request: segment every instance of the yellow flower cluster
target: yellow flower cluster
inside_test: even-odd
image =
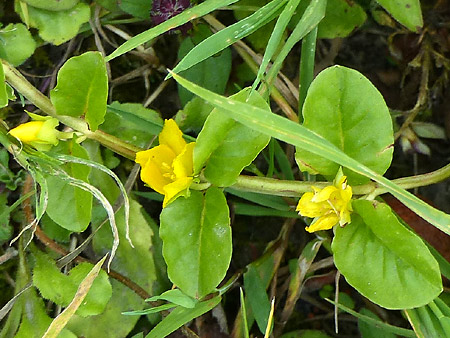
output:
[[[302,195],[296,209],[302,216],[314,218],[313,222],[305,229],[309,232],[313,232],[321,230],[326,230],[330,229],[338,223],[342,227],[351,222],[351,216],[352,208],[351,204],[352,192],[352,188],[347,183],[347,178],[340,171],[334,180],[334,184],[321,189],[313,186],[314,192],[308,192]]]
[[[191,184],[193,180],[193,153],[195,142],[188,143],[184,140],[181,132],[174,120],[170,119],[165,121],[163,129],[159,136],[159,145],[146,151],[137,152],[135,162],[141,165],[141,178],[143,182],[147,184],[154,190],[159,193],[164,195],[163,207],[165,207],[171,202],[184,193]]]

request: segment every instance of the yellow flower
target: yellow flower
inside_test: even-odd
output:
[[[193,178],[193,150],[196,142],[187,144],[183,138],[180,130],[174,120],[170,119],[165,121],[163,129],[159,136],[159,145],[149,150],[137,152],[135,162],[141,165],[141,179],[153,189],[159,193],[164,195],[163,207],[174,200],[179,196],[191,185]]]
[[[22,124],[9,131],[9,134],[20,140],[22,143],[30,145],[40,151],[48,151],[53,146],[58,144],[60,136],[67,134],[55,130],[59,123],[57,119],[49,117],[45,117],[30,113],[27,113],[32,117],[33,121]]]
[[[338,223],[342,227],[351,221],[350,215],[352,211],[351,200],[352,194],[352,190],[351,186],[347,185],[347,179],[340,170],[335,179],[333,184],[322,189],[312,186],[314,192],[306,192],[301,198],[296,209],[302,216],[314,218],[310,226],[305,228],[309,232],[313,232],[321,230],[328,230]]]

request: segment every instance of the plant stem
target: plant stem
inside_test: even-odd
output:
[[[242,175],[238,177],[237,181],[232,187],[238,190],[279,196],[292,197],[298,197],[304,193],[312,190],[311,185],[322,188],[331,184],[328,182],[317,182],[301,181],[279,180],[265,177],[247,176]],[[405,189],[409,189],[417,187],[425,186],[440,182],[450,177],[450,163],[442,168],[429,173],[392,180],[392,182]],[[387,192],[385,188],[379,187],[377,183],[372,182],[364,185],[352,186],[354,195],[366,195],[377,196]]]
[[[302,42],[301,54],[300,65],[300,73],[299,96],[299,109],[298,111],[299,117],[301,120],[303,105],[310,85],[313,80],[314,76],[315,54],[316,48],[317,32],[318,30],[317,25],[311,32],[306,35]]]
[[[135,153],[142,150],[116,137],[103,132],[99,130],[92,132],[89,128],[86,122],[82,119],[69,116],[58,115],[55,108],[49,99],[38,90],[15,68],[5,61],[2,60],[6,81],[20,93],[33,103],[37,107],[41,109],[44,113],[57,119],[62,123],[71,128],[79,132],[80,132],[88,138],[95,140],[119,154],[127,158],[134,160],[135,158]]]

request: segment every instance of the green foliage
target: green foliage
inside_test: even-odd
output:
[[[405,310],[408,319],[413,326],[417,337],[423,338],[442,337],[446,337],[450,335],[450,308],[441,298],[437,298],[425,306],[418,308]]]
[[[251,309],[260,331],[264,333],[267,326],[270,309],[270,302],[266,292],[266,288],[265,284],[262,279],[257,268],[252,265],[248,269],[244,276],[244,286],[246,293],[247,299],[246,303],[248,304]]]
[[[322,136],[343,152],[379,174],[383,174],[390,165],[393,151],[393,135],[391,117],[382,96],[369,80],[356,71],[348,68],[336,66],[328,69],[319,74],[311,85],[303,109],[304,126]],[[301,170],[316,174],[321,174],[331,180],[335,177],[340,165],[333,161],[309,152],[305,149],[297,149],[296,160]],[[366,183],[368,179],[345,169],[344,172],[348,177],[349,184],[357,184]]]
[[[75,6],[66,10],[55,11],[43,9],[25,5],[24,7],[20,6],[17,0],[15,8],[21,17],[22,21],[26,23],[31,27],[38,29],[39,35],[42,39],[55,45],[59,45],[71,39],[76,36],[82,24],[88,22],[90,17],[90,9],[88,5],[84,3],[79,3]],[[27,12],[23,11],[25,6]],[[55,3],[60,1],[51,1]],[[45,3],[49,4],[50,0]]]
[[[5,149],[0,149],[0,182],[5,184],[8,189],[12,191],[16,190],[16,189],[18,185],[21,181],[21,177],[17,174],[10,170],[9,165],[9,155],[7,150]]]
[[[69,59],[58,72],[58,81],[57,85],[51,92],[51,99],[59,115],[66,115],[76,117],[83,115],[88,123],[91,130],[95,131],[99,125],[103,123],[106,109],[108,90],[108,81],[104,59],[99,52],[87,52],[82,55]]]
[[[0,245],[10,240],[13,234],[13,228],[11,224],[9,223],[10,219],[10,210],[7,204],[7,195],[5,194],[0,194]]]
[[[268,143],[270,139],[268,136],[253,130],[243,124],[235,122],[232,118],[228,117],[220,108],[215,108],[208,117],[203,128],[198,137],[194,151],[194,172],[199,172],[202,167],[206,164],[204,173],[206,178],[212,183],[218,186],[228,186],[233,184],[243,169],[250,164]],[[240,102],[248,102],[248,104],[263,109],[270,113],[270,108],[265,101],[259,94],[255,92],[248,98],[250,91],[248,87],[231,97]]]
[[[206,59],[203,61],[191,67],[182,74],[191,81],[217,93],[222,94],[224,93],[231,69],[231,49],[218,49],[219,53]],[[183,40],[178,51],[178,58],[183,59],[193,48],[212,34],[209,28],[205,25],[199,25],[196,29],[194,35]],[[183,106],[195,96],[181,86],[178,87],[179,95],[182,106]]]
[[[34,53],[36,47],[36,43],[29,31],[27,29],[25,25],[18,23],[20,24],[10,24],[0,30],[0,58],[4,59],[13,65],[16,66],[20,65]]]
[[[357,2],[341,0],[327,0],[327,5],[324,19],[319,24],[317,37],[324,39],[331,39],[339,37],[346,37],[356,29],[365,23],[367,16],[363,9]],[[293,29],[297,21],[303,14],[307,6],[308,1],[300,3],[297,13],[293,18],[289,26]]]
[[[152,1],[144,0],[120,0],[122,1],[118,2],[118,6],[125,12],[134,16],[135,17],[145,19],[149,19],[152,6]]]
[[[71,302],[75,295],[79,285],[93,267],[91,263],[82,263],[71,269],[68,275],[61,273],[52,259],[48,256],[36,251],[35,256],[36,260],[36,264],[33,271],[33,284],[38,288],[41,295],[46,299],[48,299],[59,305],[66,307]],[[81,305],[77,310],[77,314],[84,317],[100,314],[105,310],[106,305],[110,299],[112,294],[112,288],[105,271],[101,270],[99,276],[95,280],[89,292]]]
[[[79,1],[80,0],[22,0],[26,3],[31,6],[42,9],[50,11],[61,11],[70,9],[74,7]]]
[[[358,319],[358,327],[361,333],[362,338],[379,338],[377,337],[393,338],[397,337],[397,336],[375,325],[372,325],[367,322],[363,321],[362,319]],[[361,314],[367,316],[376,320],[377,321],[381,322],[381,319],[375,314],[371,311],[366,308],[362,308],[359,312]]]
[[[46,211],[50,218],[60,226],[68,230],[76,232],[85,231],[91,220],[91,213],[93,196],[90,192],[74,186],[70,184],[70,177],[81,180],[87,183],[90,170],[87,166],[75,163],[68,163],[62,167],[65,172],[52,172],[46,175],[46,179],[48,188],[48,203]],[[56,151],[77,157],[87,159],[88,155],[85,149],[73,141],[59,144]],[[57,171],[62,169],[58,167]]]
[[[163,253],[167,266],[167,270],[170,280],[189,296],[199,299],[213,291],[222,280],[226,273],[230,262],[232,249],[229,211],[223,192],[217,188],[209,188],[205,194],[192,190],[188,198],[180,198],[167,206],[161,213],[160,235],[163,242]]]
[[[165,300],[174,304],[187,308],[194,308],[197,302],[196,300],[188,296],[183,293],[178,289],[174,289],[165,292],[158,296],[151,297],[146,301],[150,301]]]
[[[144,107],[140,104],[134,103],[124,103],[114,102],[108,105],[105,117],[105,121],[101,126],[101,130],[107,132],[141,148],[146,148],[151,140],[155,135],[159,134],[162,129],[163,121],[156,111]]]
[[[221,296],[218,296],[213,298],[199,303],[192,309],[188,308],[178,307],[174,310],[162,321],[145,337],[147,338],[156,338],[165,337],[183,325],[195,318],[198,317],[214,308],[221,300]]]
[[[334,261],[338,269],[345,277],[348,283],[373,302],[390,309],[401,309],[417,307],[427,304],[442,292],[442,283],[438,264],[421,239],[402,225],[386,204],[374,201],[356,200],[353,204],[353,208],[358,215],[352,214],[352,222],[343,228],[338,227],[332,245]]]
[[[377,0],[378,3],[383,7],[399,22],[405,26],[411,31],[416,32],[423,26],[423,21],[421,7],[419,0]]]
[[[213,109],[213,106],[198,97],[195,97],[187,103],[182,110],[178,111],[175,117],[175,121],[181,130],[193,130],[197,132],[202,128],[207,118]]]

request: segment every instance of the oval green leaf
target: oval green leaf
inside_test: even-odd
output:
[[[59,115],[65,115],[77,117],[83,115],[91,128],[94,132],[103,121],[106,113],[108,89],[108,81],[105,62],[100,52],[87,52],[79,56],[70,58],[61,68],[58,73],[57,81],[57,85],[50,93],[51,100],[54,105],[56,110]]]
[[[229,186],[233,184],[243,169],[253,161],[256,157],[267,145],[270,140],[270,137],[252,129],[234,120],[218,108],[215,108],[208,117],[203,128],[198,137],[194,151],[194,170],[197,174],[206,162],[206,167],[204,173],[207,180],[216,185],[221,186]],[[245,102],[253,106],[263,109],[268,112],[271,111],[269,106],[259,93],[254,92],[248,97],[251,88],[247,88],[230,97],[239,102]]]
[[[423,26],[423,21],[420,2],[419,0],[377,0],[377,2],[389,12],[398,22],[402,24],[410,30],[416,32]]]
[[[82,24],[88,22],[90,17],[90,6],[84,3],[79,3],[72,8],[56,12],[42,9],[31,6],[27,6],[28,16],[24,13],[22,11],[18,1],[17,0],[15,8],[20,15],[23,22],[27,22],[30,26],[39,30],[39,35],[42,39],[55,45],[59,45],[71,39],[77,35]]]
[[[217,188],[209,188],[205,195],[197,191],[192,191],[189,198],[179,198],[164,209],[160,217],[160,236],[163,242],[163,253],[167,266],[167,270],[170,280],[189,296],[199,299],[213,291],[217,285],[221,282],[225,275],[231,259],[232,247],[232,241],[228,206],[223,192]]]
[[[353,214],[351,223],[343,228],[337,226],[335,237],[332,244],[335,265],[344,276],[349,284],[374,303],[389,309],[404,309],[422,306],[428,303],[438,296],[442,290],[442,281],[438,264],[421,239],[402,225],[387,204],[374,201],[356,200],[353,204],[354,209],[359,215]]]
[[[51,11],[56,11],[67,10],[72,8],[80,1],[78,0],[22,0],[29,5],[34,7]]]
[[[304,126],[322,136],[350,157],[358,161],[379,174],[383,174],[389,167],[392,159],[393,147],[393,128],[389,111],[382,96],[369,80],[356,70],[338,66],[327,69],[320,73],[310,86],[303,109]],[[297,149],[296,160],[301,170],[316,174],[322,174],[330,179],[334,178],[339,168],[338,163],[312,153],[304,149]],[[368,178],[345,169],[344,172],[348,177],[350,184],[360,184],[368,182]]]
[[[93,197],[92,194],[77,187],[72,186],[65,180],[55,175],[46,175],[48,190],[48,203],[46,211],[50,218],[60,226],[68,230],[76,232],[81,232],[85,230],[91,221],[92,201]],[[61,142],[56,149],[63,153],[84,159],[88,158],[86,150],[74,141],[70,142]],[[73,163],[68,163],[63,167],[69,176],[88,182],[88,178],[90,171],[90,167],[84,165]]]
[[[21,64],[33,54],[36,47],[36,43],[31,34],[24,24],[19,23],[17,24],[10,24],[0,30],[0,58],[3,58],[14,66],[18,66]]]

